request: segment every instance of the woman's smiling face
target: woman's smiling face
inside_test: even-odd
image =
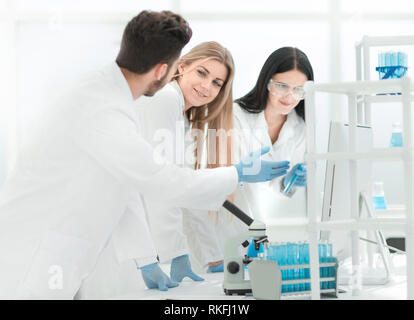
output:
[[[181,64],[178,68],[178,72],[183,76],[178,78],[178,82],[184,97],[186,108],[202,106],[211,102],[216,98],[224,84],[228,75],[227,69],[225,65],[213,59],[207,60],[198,60],[187,66]]]
[[[300,91],[303,87],[306,81],[308,80],[306,75],[298,70],[294,69],[282,73],[278,73],[273,76],[269,85],[268,105],[269,105],[278,110],[280,114],[288,114],[299,104],[300,100],[293,97],[292,93],[295,91]],[[282,86],[284,90],[280,90]]]

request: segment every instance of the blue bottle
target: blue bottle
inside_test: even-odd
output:
[[[384,190],[383,183],[381,182],[375,182],[373,186],[373,205],[375,210],[383,210],[387,209],[387,205],[386,203]]]
[[[390,144],[391,147],[402,147],[403,145],[402,129],[400,123],[396,122],[392,124],[392,134]]]

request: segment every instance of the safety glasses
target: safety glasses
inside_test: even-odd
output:
[[[304,86],[298,86],[293,88],[287,84],[280,82],[275,81],[271,78],[270,80],[267,87],[270,93],[284,97],[290,94],[294,99],[299,101],[304,99],[305,95],[305,91],[303,87]]]

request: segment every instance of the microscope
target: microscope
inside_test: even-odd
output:
[[[225,295],[246,295],[250,294],[259,299],[280,299],[282,278],[281,273],[277,265],[274,261],[256,259],[246,256],[242,257],[240,251],[240,246],[249,247],[249,240],[253,238],[255,249],[259,250],[261,244],[267,242],[266,227],[264,223],[251,218],[227,199],[222,206],[224,207],[243,222],[249,227],[248,231],[227,240],[224,249],[224,278],[223,287]],[[249,275],[249,280],[245,279],[245,265],[248,265]]]

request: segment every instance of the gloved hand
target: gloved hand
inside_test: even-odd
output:
[[[187,254],[180,256],[173,259],[171,263],[170,276],[173,281],[180,282],[182,281],[184,277],[188,277],[193,280],[196,281],[204,281],[204,279],[197,275],[192,271],[190,262],[188,254]]]
[[[140,269],[145,283],[149,289],[157,288],[162,291],[168,291],[168,288],[178,287],[179,283],[173,281],[162,271],[157,262],[138,268]]]
[[[223,272],[224,270],[224,264],[222,261],[221,263],[215,266],[209,266],[207,270],[207,273],[212,273]]]
[[[259,150],[249,153],[249,155],[245,157],[238,163],[234,165],[237,170],[239,178],[239,182],[263,182],[268,181],[280,176],[285,175],[289,166],[289,161],[282,161],[278,162],[261,160],[260,157],[269,151],[270,147],[266,146]]]
[[[291,187],[296,186],[305,187],[307,183],[307,172],[305,164],[301,163],[299,163],[294,166],[286,175],[283,181],[283,186],[286,188],[291,180],[291,179],[295,179],[294,180]]]
[[[260,245],[259,250],[256,250],[254,243],[254,241],[252,237],[250,240],[249,246],[247,252],[247,256],[253,258],[258,256],[258,253],[264,252],[263,246],[261,242]]]

